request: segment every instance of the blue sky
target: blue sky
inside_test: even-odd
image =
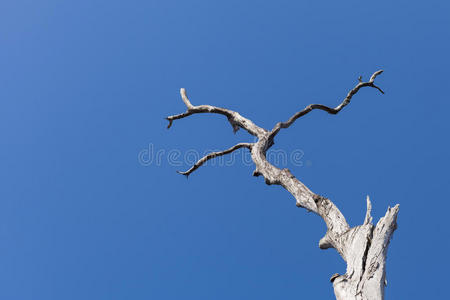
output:
[[[13,0],[0,3],[0,163],[0,298],[9,300],[92,299],[333,299],[330,275],[345,272],[345,264],[334,250],[321,251],[317,246],[326,229],[321,219],[296,207],[292,196],[278,186],[266,186],[261,178],[251,177],[253,168],[236,159],[231,166],[209,165],[201,168],[187,180],[174,171],[188,168],[189,153],[201,153],[208,149],[224,149],[253,138],[241,131],[234,136],[230,126],[222,116],[198,115],[176,122],[169,131],[164,117],[185,111],[178,89],[185,86],[193,104],[209,104],[235,109],[267,129],[313,102],[336,106],[362,74],[366,80],[376,69],[386,70],[376,81],[386,92],[385,96],[372,89],[360,90],[348,107],[336,116],[314,111],[277,136],[275,150],[301,154],[301,162],[289,160],[284,165],[315,192],[333,199],[353,227],[364,220],[366,194],[371,196],[376,221],[391,206],[400,203],[399,225],[388,253],[386,299],[445,299],[449,263],[448,220],[449,200],[449,102],[448,79],[450,44],[450,4],[445,1],[186,1],[36,1]],[[138,159],[140,152],[149,154],[144,162]]]

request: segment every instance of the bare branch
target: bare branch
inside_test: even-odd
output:
[[[181,88],[180,91],[181,96],[183,101],[188,109],[192,109],[193,107],[193,106],[190,102],[187,96],[186,91],[184,88]]]
[[[184,172],[178,171],[176,172],[183,175],[188,176],[197,169],[210,159],[228,154],[240,148],[246,147],[245,148],[251,149],[253,145],[252,143],[240,143],[226,150],[218,152],[213,152],[203,157],[199,160],[188,170]]]
[[[187,111],[183,113],[166,117],[169,122],[167,128],[171,127],[174,120],[181,119],[189,116],[194,114],[203,113],[211,113],[220,114],[226,116],[232,127],[235,133],[239,128],[243,128],[252,135],[259,137],[266,134],[268,131],[256,125],[250,120],[242,116],[237,112],[227,109],[213,106],[209,105],[205,105],[193,106],[187,97],[185,89],[181,87],[180,91],[181,97],[187,108]]]
[[[362,78],[360,75],[358,79],[358,84],[351,90],[349,92],[345,98],[337,107],[333,108],[324,105],[318,104],[310,104],[304,109],[294,114],[289,120],[285,122],[278,122],[271,132],[270,137],[272,140],[278,132],[283,128],[287,128],[291,126],[297,119],[305,115],[315,109],[323,110],[331,114],[336,114],[341,111],[344,107],[348,105],[353,96],[363,87],[372,87],[377,89],[384,94],[383,90],[374,84],[374,79],[384,71],[380,70],[373,73],[368,82],[362,82]]]
[[[376,77],[382,73],[383,71],[384,70],[379,70],[375,72],[374,72],[369,81],[369,82],[373,83]]]
[[[173,120],[175,120],[183,118],[189,116],[193,114],[193,112],[191,112],[187,111],[187,112],[176,115],[171,116],[164,118],[169,121],[169,123],[167,127],[168,129],[172,126]]]

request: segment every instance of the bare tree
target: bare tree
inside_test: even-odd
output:
[[[331,200],[314,193],[301,182],[287,169],[280,169],[268,162],[266,158],[266,153],[273,144],[275,136],[283,129],[289,128],[297,119],[316,109],[325,111],[331,114],[336,114],[349,104],[353,96],[363,87],[372,87],[385,94],[374,82],[375,78],[384,71],[380,70],[372,74],[368,82],[363,82],[360,76],[357,84],[337,107],[332,108],[319,104],[312,104],[295,114],[285,122],[280,122],[270,131],[256,125],[250,120],[231,110],[208,105],[192,106],[183,87],[180,91],[182,99],[187,108],[186,112],[165,118],[169,121],[168,129],[170,128],[174,120],[181,119],[197,113],[211,113],[225,115],[235,132],[241,128],[256,137],[257,141],[253,143],[240,143],[224,151],[210,153],[195,163],[188,171],[178,173],[188,176],[206,162],[212,158],[228,154],[240,148],[247,148],[251,153],[251,157],[256,167],[252,176],[263,176],[267,185],[280,185],[293,195],[296,200],[296,206],[304,208],[317,214],[323,219],[327,227],[327,232],[319,243],[320,249],[335,248],[348,265],[345,275],[335,274],[330,279],[333,285],[335,295],[338,300],[377,300],[384,299],[384,288],[386,284],[385,273],[387,250],[391,238],[397,226],[396,220],[399,209],[399,205],[389,208],[386,213],[374,227],[372,223],[370,200],[367,196],[367,209],[363,224],[352,228],[348,224],[342,213]]]

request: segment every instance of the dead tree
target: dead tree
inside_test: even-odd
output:
[[[242,128],[255,137],[257,141],[253,143],[240,143],[224,151],[211,153],[200,159],[187,171],[178,173],[188,176],[206,162],[212,158],[228,154],[240,148],[247,148],[251,153],[252,159],[256,167],[252,176],[262,176],[268,185],[280,185],[295,197],[297,207],[302,207],[319,215],[324,221],[327,227],[327,231],[324,237],[320,239],[319,245],[320,249],[335,248],[345,261],[347,265],[346,273],[342,275],[338,274],[333,275],[330,279],[333,285],[335,295],[338,300],[377,300],[384,299],[384,289],[386,284],[385,273],[387,250],[391,238],[397,226],[396,220],[399,209],[399,205],[389,208],[386,213],[374,227],[372,223],[371,210],[371,202],[367,196],[367,209],[363,224],[352,228],[348,224],[342,213],[331,200],[314,193],[294,176],[288,169],[280,169],[268,162],[266,158],[266,152],[274,143],[274,139],[281,130],[288,128],[299,118],[314,110],[322,110],[331,114],[336,114],[349,104],[353,96],[363,87],[372,87],[385,94],[374,82],[377,76],[384,72],[380,70],[372,74],[368,82],[363,82],[361,76],[355,87],[350,90],[342,102],[337,107],[332,108],[319,104],[312,104],[295,114],[285,122],[279,122],[269,131],[257,125],[237,112],[231,110],[209,105],[192,105],[188,98],[184,89],[180,89],[181,97],[188,110],[183,113],[165,118],[169,121],[168,129],[174,121],[194,114],[207,113],[219,114],[226,116],[234,132]]]

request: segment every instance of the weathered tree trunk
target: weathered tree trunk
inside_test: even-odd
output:
[[[178,173],[188,176],[209,159],[230,153],[240,148],[248,148],[251,152],[251,156],[256,168],[252,175],[264,177],[266,184],[280,185],[293,195],[296,200],[296,205],[313,212],[322,217],[327,227],[327,232],[319,243],[320,249],[335,248],[348,265],[344,275],[335,274],[331,278],[337,300],[379,300],[384,299],[384,288],[386,284],[385,268],[388,244],[397,226],[396,220],[400,205],[388,209],[385,216],[381,218],[375,227],[372,223],[370,200],[367,196],[367,209],[363,224],[352,228],[348,224],[340,211],[332,201],[312,192],[287,169],[280,169],[268,162],[266,158],[266,152],[273,145],[275,137],[283,128],[287,128],[299,118],[315,109],[323,110],[331,114],[336,114],[344,107],[349,104],[352,97],[363,87],[372,87],[384,92],[374,84],[375,78],[383,72],[381,70],[374,73],[368,82],[360,81],[348,94],[341,104],[334,108],[318,104],[311,104],[303,110],[296,113],[286,122],[277,123],[273,129],[269,131],[256,125],[250,120],[243,117],[238,113],[227,109],[206,105],[193,106],[187,97],[184,89],[181,89],[182,100],[187,107],[187,111],[181,114],[167,117],[169,128],[174,120],[183,118],[196,113],[213,113],[225,115],[233,128],[234,132],[242,128],[258,139],[256,143],[240,143],[224,151],[211,153],[201,159],[187,171]]]

